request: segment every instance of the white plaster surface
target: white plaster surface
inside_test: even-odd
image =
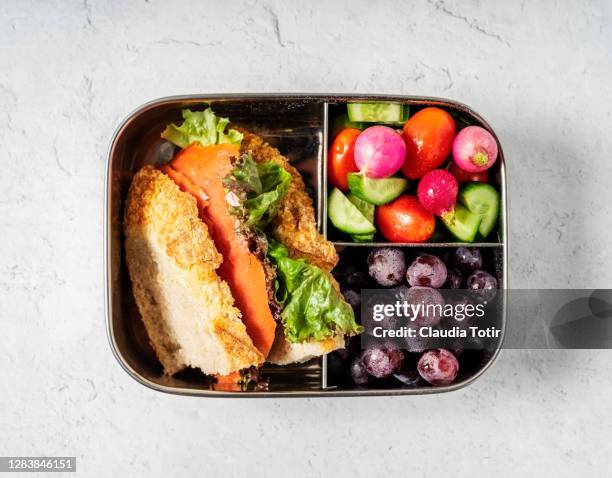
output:
[[[612,462],[612,353],[605,351],[507,351],[482,379],[463,391],[438,396],[347,399],[236,400],[185,398],[156,393],[134,382],[117,364],[106,341],[103,304],[103,191],[106,148],[114,128],[126,114],[143,102],[165,95],[205,92],[370,92],[443,96],[466,102],[486,117],[498,132],[507,158],[510,206],[510,278],[512,287],[612,287],[610,232],[612,224],[612,87],[612,8],[609,1],[314,1],[241,2],[227,1],[1,1],[0,6],[0,334],[0,455],[76,455],[81,476],[498,476],[609,476]]]

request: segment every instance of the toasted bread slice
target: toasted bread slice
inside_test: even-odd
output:
[[[285,337],[284,327],[277,327],[276,338],[271,351],[267,359],[267,362],[278,365],[285,365],[293,363],[301,363],[320,356],[345,347],[344,335],[335,335],[321,341],[316,341],[312,340],[300,343],[292,343],[287,341]]]
[[[199,219],[195,198],[181,190],[168,176],[148,165],[136,174],[129,190],[124,220],[126,257],[135,298],[151,343],[166,373],[171,375],[188,366],[200,368],[206,374],[225,374],[264,362],[264,357],[254,346],[241,319],[227,284],[218,277],[216,270],[223,260],[210,237],[206,225]]]

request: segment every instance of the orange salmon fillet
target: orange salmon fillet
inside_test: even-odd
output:
[[[247,242],[236,230],[236,219],[230,212],[223,180],[232,170],[231,158],[239,155],[239,148],[230,144],[203,146],[194,144],[180,151],[172,161],[160,169],[177,183],[182,190],[189,192],[196,198],[201,219],[205,222],[217,248],[223,257],[223,261],[217,272],[221,278],[227,282],[238,307],[242,313],[242,319],[255,346],[264,356],[268,355],[275,337],[276,323],[269,306],[264,268],[260,260],[249,250]]]

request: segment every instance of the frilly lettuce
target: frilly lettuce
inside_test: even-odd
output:
[[[313,339],[319,341],[337,334],[345,334],[352,335],[360,333],[363,329],[355,321],[354,311],[350,305],[344,301],[342,295],[335,287],[327,273],[302,259],[293,259],[289,257],[287,248],[278,242],[270,240],[268,253],[276,267],[277,273],[276,295],[279,302],[284,303],[284,307],[281,313],[281,320],[285,328],[285,334],[288,342],[302,342]]]
[[[179,126],[172,124],[168,125],[165,130],[161,133],[161,137],[182,148],[184,148],[195,142],[197,142],[204,146],[209,145],[229,143],[239,146],[243,137],[242,133],[234,129],[225,130],[229,122],[228,118],[217,117],[210,107],[203,111],[192,111],[188,109],[182,110],[183,123]]]
[[[230,175],[225,181],[226,188],[238,195],[241,205],[231,210],[240,218],[243,225],[262,231],[276,215],[292,180],[291,175],[281,166],[271,161],[258,164],[254,162],[250,155],[244,154],[237,160]]]

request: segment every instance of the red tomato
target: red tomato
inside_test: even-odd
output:
[[[376,223],[379,229],[386,239],[392,242],[404,242],[409,243],[420,242],[424,242],[432,237],[435,227],[435,220],[434,215],[426,211],[419,202],[416,196],[407,195],[403,195],[394,201],[388,204],[376,207]]]
[[[339,133],[333,142],[329,152],[328,161],[328,177],[332,185],[343,191],[349,191],[347,177],[350,172],[359,172],[355,163],[354,156],[354,148],[357,137],[362,131],[352,128],[346,128]]]
[[[448,112],[436,107],[428,107],[419,111],[406,122],[403,129],[403,135],[406,145],[406,160],[402,168],[403,174],[410,179],[420,179],[426,172],[438,168],[446,159],[451,151],[454,138],[456,134],[456,125],[454,120]]]
[[[479,182],[488,183],[489,179],[489,174],[487,170],[479,172],[469,172],[462,169],[453,161],[450,168],[449,172],[457,179],[458,183],[471,182]]]

